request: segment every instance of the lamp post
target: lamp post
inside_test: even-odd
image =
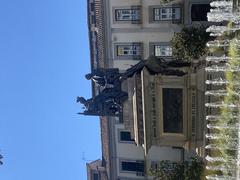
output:
[[[4,164],[3,163],[2,161],[3,157],[0,153],[0,165]]]

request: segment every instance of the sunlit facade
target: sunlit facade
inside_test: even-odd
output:
[[[159,75],[152,75],[146,70],[141,71],[139,79],[130,78],[123,83],[122,87],[124,91],[128,92],[129,98],[124,104],[124,109],[123,114],[120,118],[116,117],[102,117],[100,121],[101,126],[102,146],[103,158],[100,165],[104,168],[107,175],[105,178],[109,180],[127,180],[150,179],[147,174],[148,169],[155,166],[161,160],[181,161],[186,159],[195,154],[204,155],[203,148],[204,140],[203,136],[204,126],[203,119],[205,111],[203,106],[204,100],[204,65],[200,62],[196,62],[186,69],[187,75],[180,77]],[[194,25],[207,24],[206,13],[209,9],[209,0],[185,0],[173,1],[172,4],[164,5],[158,0],[88,0],[88,15],[91,61],[91,70],[101,68],[119,68],[120,72],[124,72],[139,62],[153,55],[168,61],[172,60],[172,53],[171,40],[175,32],[180,32],[183,27]],[[93,83],[93,96],[97,95],[101,89]],[[176,112],[174,117],[170,115],[168,108]],[[88,180],[97,180],[93,175],[89,175]],[[171,106],[172,103],[176,103],[175,107]],[[135,85],[133,81],[140,81]]]

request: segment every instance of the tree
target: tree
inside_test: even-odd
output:
[[[204,165],[203,161],[197,158],[193,158],[191,161],[177,162],[165,161],[161,161],[156,169],[150,169],[150,170],[149,174],[154,177],[155,180],[199,180],[202,178],[204,169]]]
[[[199,59],[202,55],[206,54],[206,44],[209,39],[209,33],[207,33],[205,27],[200,26],[202,27],[184,27],[180,33],[174,33],[173,39],[171,41],[173,49],[173,56],[175,59],[189,61],[193,59]]]

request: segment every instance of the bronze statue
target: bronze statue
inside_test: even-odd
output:
[[[119,70],[117,68],[113,68],[107,69],[100,68],[96,70],[91,71],[93,72],[92,73],[86,74],[85,77],[86,79],[90,80],[90,79],[98,85],[102,87],[104,87],[108,84],[111,85],[115,85],[113,84],[117,82],[115,81],[118,81],[120,74],[119,75]]]
[[[159,58],[154,56],[150,56],[147,60],[143,60],[131,67],[132,68],[127,69],[125,73],[123,73],[120,77],[121,82],[129,77],[132,77],[135,73],[140,72],[145,66],[151,74],[173,75],[176,76],[182,76],[186,74],[185,72],[176,68],[186,67],[190,66],[190,63],[188,62],[181,61],[179,60],[167,61],[162,58]]]
[[[106,81],[104,76],[100,76],[92,73],[88,73],[90,74],[86,74],[85,77],[87,80],[92,80],[94,82],[98,85],[104,87],[106,85]]]
[[[107,115],[114,116],[119,115],[122,110],[122,106],[120,105],[124,102],[123,101],[127,99],[127,93],[122,91],[118,89],[112,88],[105,88],[100,94],[93,98],[88,99],[86,100],[85,98],[81,97],[77,97],[77,102],[78,102],[84,105],[85,111],[82,113],[79,114],[92,115],[96,115],[103,116]]]
[[[91,80],[99,86],[102,87],[100,93],[94,97],[86,100],[85,98],[81,97],[77,97],[77,102],[83,104],[85,111],[79,114],[91,115],[104,116],[118,116],[122,111],[122,105],[124,101],[128,98],[128,93],[121,91],[121,83],[126,79],[133,76],[135,74],[141,72],[144,67],[148,69],[151,74],[158,74],[167,75],[182,76],[186,74],[182,69],[178,68],[191,65],[187,62],[179,61],[166,61],[163,59],[155,57],[149,57],[148,60],[143,60],[138,63],[130,68],[124,73],[121,74],[117,68],[113,68],[107,69],[101,68],[94,70],[90,73],[86,75],[86,79]]]

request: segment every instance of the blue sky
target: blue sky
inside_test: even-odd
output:
[[[76,96],[80,95],[87,97],[91,97],[90,82],[84,79],[84,75],[90,71],[88,40],[86,9],[86,0],[0,0],[0,36],[0,152],[4,157],[4,165],[0,167],[0,180],[86,180],[86,170],[84,158],[88,160],[94,160],[101,157],[99,122],[98,117],[92,117],[80,116],[75,114],[81,110],[80,105],[75,103]]]

